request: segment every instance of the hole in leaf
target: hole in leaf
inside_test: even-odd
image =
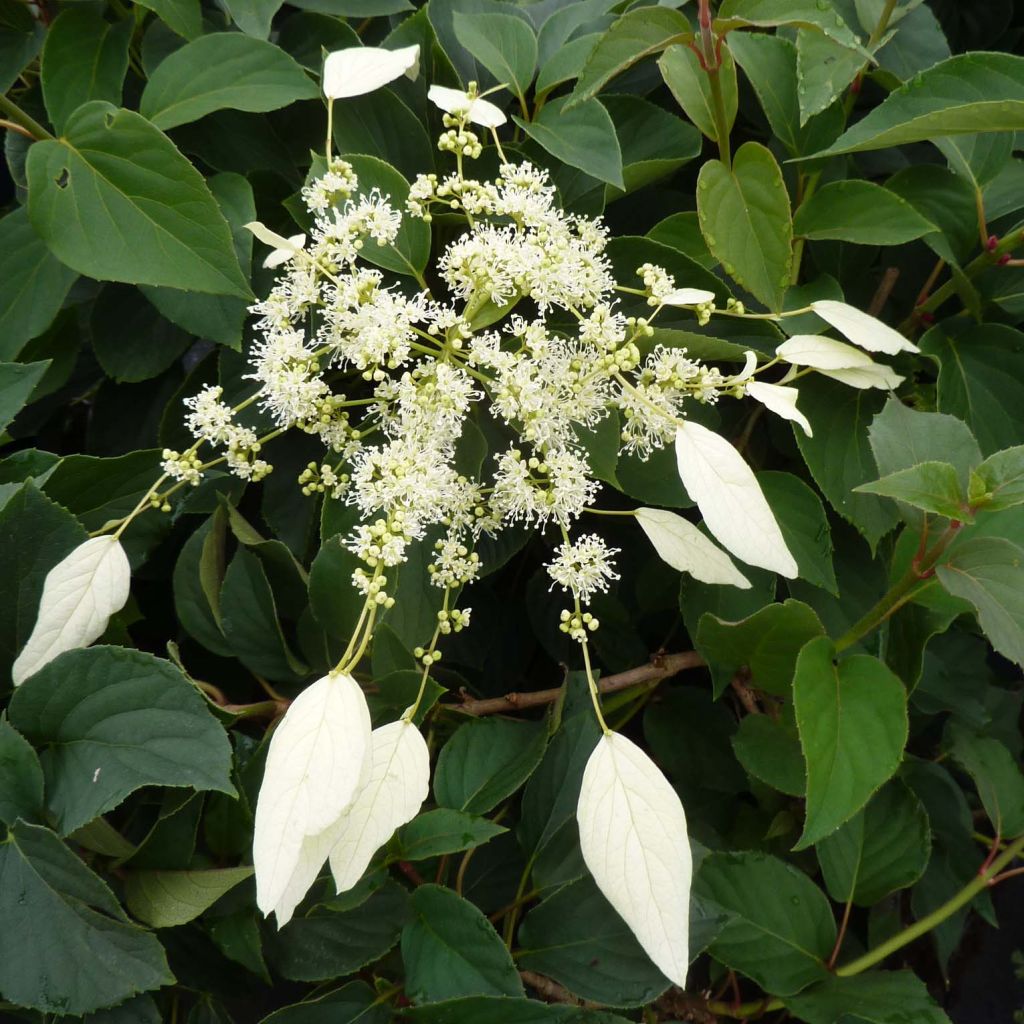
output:
[[[107,112],[109,113],[104,114],[104,123],[107,129],[112,128],[114,121],[114,114]]]
[[[66,188],[70,178],[69,172],[67,168],[63,168],[58,176],[54,180],[57,187],[62,189]]]

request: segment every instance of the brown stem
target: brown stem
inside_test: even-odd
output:
[[[731,687],[748,714],[759,715],[763,713],[756,696],[749,684],[750,673],[748,669],[742,669],[735,674],[730,683]]]
[[[885,271],[877,289],[870,303],[868,310],[869,314],[876,317],[881,313],[900,275],[900,269],[896,267],[889,267]]]
[[[600,693],[612,693],[637,685],[659,682],[684,670],[704,666],[705,660],[694,650],[672,654],[655,655],[650,664],[630,669],[620,673],[603,677],[597,682]],[[462,704],[446,706],[469,715],[478,716],[502,713],[547,705],[556,701],[562,692],[562,687],[529,692],[512,692],[501,697],[480,699],[464,698]]]
[[[549,978],[529,970],[520,970],[519,974],[524,983],[533,989],[547,1002],[577,1006],[581,1006],[581,1001],[574,996],[568,989]]]
[[[830,970],[834,968],[841,950],[848,926],[853,904],[851,899],[846,902],[835,944],[827,965]]]

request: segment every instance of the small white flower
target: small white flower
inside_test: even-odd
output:
[[[304,247],[306,240],[306,235],[301,233],[287,238],[274,232],[258,221],[254,221],[243,226],[262,242],[273,247],[273,251],[265,258],[263,264],[264,268],[273,268],[285,263],[294,258]]]
[[[613,567],[613,556],[620,551],[616,548],[610,548],[598,535],[590,534],[581,537],[574,542],[563,542],[556,550],[556,557],[547,565],[548,572],[553,581],[570,592],[583,603],[588,603],[595,592],[606,592],[610,581],[619,578]]]
[[[428,98],[443,111],[456,116],[465,116],[469,121],[487,128],[496,128],[505,124],[507,119],[504,113],[495,104],[462,91],[433,84],[428,91]]]
[[[357,96],[373,92],[405,74],[413,80],[418,76],[420,48],[417,44],[396,50],[360,46],[347,48],[330,53],[325,61],[322,84],[324,95],[331,100]]]

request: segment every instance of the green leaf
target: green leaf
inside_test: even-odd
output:
[[[631,10],[616,21],[597,42],[581,72],[570,99],[571,104],[580,103],[594,96],[613,78],[645,57],[659,53],[675,43],[688,43],[694,36],[686,16],[675,9],[659,6],[647,6]]]
[[[832,977],[785,1000],[786,1006],[795,1016],[809,1024],[833,1024],[840,1021],[861,1024],[906,1024],[909,1020],[916,1024],[949,1024],[949,1018],[933,1000],[924,983],[909,970],[889,972],[875,971],[847,977]]]
[[[793,675],[799,650],[810,640],[825,633],[822,624],[813,610],[801,602],[790,599],[782,603],[771,604],[740,622],[727,622],[708,612],[701,617],[695,643],[697,648],[712,667],[716,680],[716,690],[724,690],[729,680],[742,665],[750,668],[752,685],[757,689],[779,696],[788,697],[791,692]]]
[[[1024,549],[1008,540],[998,537],[981,537],[967,540],[957,546],[944,564],[938,566],[936,571],[941,583],[950,593],[971,603],[976,610],[981,628],[997,651],[1018,664],[1024,664]]]
[[[820,498],[804,481],[792,474],[773,471],[763,471],[756,474],[758,481],[779,525],[787,546],[797,561],[800,578],[834,595],[838,594],[832,555],[833,549],[830,527]]]
[[[268,37],[273,18],[282,5],[282,0],[228,0],[226,5],[233,21],[245,34],[264,40]]]
[[[8,0],[3,9],[0,24],[0,92],[6,92],[17,79],[21,72],[35,59],[44,43],[46,30],[32,15],[27,7],[18,7],[15,2]]]
[[[345,976],[382,957],[397,944],[402,928],[409,916],[407,894],[396,882],[386,881],[364,901],[348,910],[336,911],[319,908],[307,916],[292,920],[288,926],[265,940],[266,953],[273,967],[285,978],[300,981],[321,981]]]
[[[719,31],[747,26],[770,27],[785,25],[816,29],[842,45],[849,47],[859,47],[859,37],[837,12],[835,3],[825,2],[824,6],[816,0],[724,0],[718,10],[715,27]],[[863,50],[865,59],[870,55]]]
[[[80,1015],[123,1001],[136,994],[175,982],[160,944],[152,934],[128,922],[112,892],[83,862],[48,829],[18,822],[0,848],[0,912],[6,925],[0,935],[0,992],[6,1000],[47,1013]]]
[[[517,790],[533,772],[543,756],[548,741],[544,724],[496,718],[485,718],[463,723],[441,750],[434,773],[434,794],[439,805],[475,814],[485,814]]]
[[[456,38],[494,77],[497,82],[504,84],[522,97],[532,80],[537,61],[537,39],[528,22],[510,15],[489,13],[466,13],[455,11],[453,23]]]
[[[953,722],[948,728],[952,757],[970,775],[976,786],[983,805],[997,836],[1012,839],[1024,834],[1024,775],[1009,749],[997,739],[973,734]]]
[[[796,44],[797,54],[797,80],[801,127],[814,115],[822,112],[838,99],[855,78],[865,63],[863,51],[855,50],[836,42],[816,29],[800,28],[797,32]]]
[[[503,826],[499,826],[484,818],[458,810],[439,808],[421,814],[399,830],[394,841],[398,854],[396,859],[417,861],[474,848],[507,831]]]
[[[992,131],[1018,131],[1024,129],[1024,58],[1005,53],[960,53],[921,73],[891,93],[883,102],[845,132],[832,146],[814,155],[819,157],[884,148],[929,140],[936,137]]]
[[[601,37],[601,32],[593,32],[572,39],[540,66],[534,87],[536,96],[544,96],[557,86],[577,78],[595,46]]]
[[[597,99],[591,99],[568,105],[568,98],[562,97],[545,104],[535,121],[526,121],[517,116],[512,118],[533,140],[558,159],[620,189],[624,187],[621,153],[613,122],[607,111]]]
[[[516,960],[519,967],[554,979],[579,997],[609,1006],[636,1006],[654,1001],[670,983],[652,964],[626,925],[599,891],[593,879],[587,877],[562,887],[526,914],[518,934],[519,949]],[[700,945],[691,934],[691,945],[695,954]]]
[[[799,735],[807,770],[806,824],[796,848],[803,849],[830,834],[862,808],[873,793],[892,776],[900,764],[908,732],[906,693],[902,682],[878,659],[865,655],[854,655],[836,664],[834,646],[826,636],[811,640],[799,654],[794,678],[793,699]]]
[[[876,793],[862,810],[832,834],[817,844],[816,851],[826,885],[832,898],[839,903],[853,902],[861,906],[871,906],[896,890],[909,887],[922,876],[931,854],[931,836],[928,817],[921,802],[899,779],[889,782]]]
[[[197,120],[214,111],[225,109],[259,112],[278,109],[298,100],[316,98],[319,94],[317,87],[297,62],[275,44],[240,33],[231,32],[203,35],[166,57],[152,73],[140,100],[140,113],[161,129],[168,129]]]
[[[480,995],[523,996],[524,989],[510,954],[491,924],[479,909],[449,889],[434,885],[421,885],[413,892],[411,900],[414,918],[403,930],[401,944],[402,956],[406,971],[405,990],[414,1002],[431,1002],[463,996]]]
[[[920,341],[921,351],[935,358],[939,363],[938,394],[939,409],[965,420],[974,434],[982,452],[987,455],[1019,443],[1024,433],[1024,403],[1020,403],[1019,380],[1024,378],[1024,334],[1005,325],[964,323],[958,324],[948,321],[931,329]]]
[[[27,640],[36,620],[45,578],[50,569],[86,539],[86,534],[80,523],[65,509],[45,496],[31,483],[26,483],[0,509],[0,579],[7,581],[0,589],[0,675],[5,689],[10,686],[10,669],[16,655]]]
[[[471,996],[408,1008],[404,1015],[415,1024],[480,1024],[483,1020],[489,1024],[627,1024],[625,1018],[611,1013],[569,1006],[555,1005],[528,999],[497,996]]]
[[[995,453],[979,465],[972,476],[971,487],[971,499],[990,511],[997,511],[1024,503],[1024,446],[1015,446]]]
[[[170,28],[178,35],[189,41],[197,37],[203,32],[202,17],[199,0],[139,0],[140,6],[150,9]]]
[[[29,400],[37,385],[51,364],[50,359],[41,362],[23,363],[0,363],[0,433],[2,433]]]
[[[718,135],[709,75],[703,68],[695,52],[686,45],[673,45],[658,59],[658,66],[665,83],[686,115],[707,138],[717,142]],[[738,108],[738,96],[735,64],[727,46],[723,46],[721,52],[721,63],[718,73],[719,82],[724,104],[727,129],[731,131]]]
[[[927,461],[882,477],[875,481],[859,485],[855,491],[875,494],[900,500],[920,509],[949,518],[972,522],[973,518],[967,506],[964,492],[959,481],[957,468],[947,462]]]
[[[803,797],[806,792],[806,772],[795,724],[784,718],[773,720],[769,715],[746,715],[741,721],[732,742],[736,757],[750,775],[783,793],[796,797]]]
[[[250,293],[235,256],[228,226],[200,174],[160,131],[138,114],[95,100],[77,109],[67,122],[63,138],[34,143],[28,155],[29,213],[33,226],[61,262],[97,279],[160,285],[249,298]]]
[[[836,929],[827,898],[802,871],[765,853],[710,853],[702,864],[695,881],[695,891],[724,909],[729,915],[720,933],[708,947],[712,957],[756,981],[764,990],[786,996],[828,976],[824,964],[835,941]]]
[[[978,241],[977,213],[974,193],[971,187],[964,179],[947,168],[930,164],[917,164],[903,169],[887,180],[885,189],[909,202],[919,214],[938,227],[939,232],[926,235],[923,240],[937,255],[953,264],[965,261],[970,255]]]
[[[184,787],[234,793],[230,778],[231,751],[226,734],[207,709],[205,699],[175,666],[144,652],[108,646],[69,651],[44,667],[16,690],[9,709],[12,724],[30,740],[47,746],[41,758],[47,782],[48,804],[63,835],[120,804],[130,794],[145,785]]]
[[[792,229],[788,194],[778,165],[769,150],[757,143],[748,142],[736,152],[731,170],[718,160],[709,160],[702,167],[698,178],[697,203],[702,232],[709,249],[720,261],[726,273],[772,310],[780,310],[790,274]]]
[[[339,154],[346,158],[350,154],[367,154],[388,162],[409,180],[433,168],[435,149],[421,121],[391,89],[383,88],[363,96],[346,98],[344,102],[335,105],[333,130],[334,140]]]
[[[261,1020],[260,1024],[357,1024],[387,1024],[392,1018],[389,1006],[377,1002],[377,993],[363,981],[354,981],[317,998],[306,999],[301,1002],[277,1010]]]
[[[44,779],[39,759],[31,745],[4,719],[0,717],[0,822],[11,826],[19,818],[28,821],[42,821]]]
[[[0,219],[0,279],[5,283],[0,295],[0,359],[10,359],[16,357],[28,341],[42,333],[53,322],[77,276],[75,272],[59,262],[33,228],[26,207],[20,207]]]
[[[794,216],[793,227],[795,235],[813,239],[834,239],[865,245],[899,245],[938,230],[936,226],[918,213],[911,204],[894,193],[868,181],[850,180],[826,184],[801,205]]]
[[[872,546],[899,521],[896,511],[890,504],[875,496],[855,493],[857,485],[876,478],[878,471],[868,441],[867,428],[881,408],[884,398],[879,392],[857,390],[816,375],[800,384],[799,406],[814,426],[814,437],[808,437],[801,431],[795,431],[798,447],[817,485],[836,511],[855,526]]]
[[[175,927],[193,920],[214,904],[219,898],[253,875],[253,867],[237,867],[221,869],[186,871],[143,871],[129,872],[125,879],[125,902],[134,916],[153,928]]]

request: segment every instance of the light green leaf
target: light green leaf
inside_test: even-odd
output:
[[[864,51],[852,49],[835,41],[817,29],[799,28],[796,41],[798,97],[800,109],[800,123],[802,127],[813,116],[825,110],[838,98],[854,79],[865,63]]]
[[[1006,53],[960,53],[921,73],[890,94],[883,102],[850,128],[829,148],[813,155],[824,156],[877,149],[930,140],[935,137],[991,131],[1024,131],[1024,58]]]
[[[843,46],[860,47],[859,37],[836,10],[834,3],[815,0],[724,0],[718,10],[714,25],[718,31],[748,26],[763,27],[774,27],[784,25],[816,29]],[[865,60],[869,57],[868,51],[863,51]]]
[[[507,829],[484,818],[459,810],[439,808],[421,814],[399,830],[394,841],[398,854],[397,859],[412,861],[421,860],[474,848],[507,831]]]
[[[529,24],[520,18],[509,15],[490,13],[465,13],[456,11],[454,15],[454,30],[457,39],[496,80],[522,96],[530,85],[537,62],[537,39]]]
[[[1024,665],[1024,549],[1008,540],[998,537],[982,537],[966,540],[957,546],[945,563],[937,567],[937,574],[943,586],[952,594],[968,601],[975,607],[981,627],[997,651],[1018,664]]]
[[[29,219],[27,207],[19,207],[0,219],[0,279],[5,283],[0,292],[0,359],[16,358],[27,342],[45,331],[56,317],[77,275],[74,271],[60,263],[34,229]]]
[[[817,844],[816,852],[829,893],[836,902],[871,906],[892,892],[910,886],[920,878],[926,868],[931,852],[931,836],[928,817],[918,798],[900,780],[892,780],[878,791],[861,811],[832,834]]]
[[[876,494],[905,502],[916,508],[952,519],[973,522],[973,517],[966,503],[966,498],[959,481],[956,467],[947,462],[927,461],[882,477],[878,480],[859,485],[855,491]]]
[[[78,108],[68,120],[63,138],[35,143],[30,149],[27,166],[29,182],[29,215],[36,230],[62,262],[96,279],[160,285],[249,298],[250,293],[235,256],[228,226],[200,174],[159,130],[136,113],[95,100]]]
[[[89,100],[103,100],[119,107],[123,83],[128,66],[128,48],[132,25],[129,19],[110,23],[95,10],[86,6],[65,8],[49,27],[41,58],[41,82],[45,104],[54,127],[60,132],[73,111]]]
[[[235,793],[229,777],[231,753],[227,735],[209,712],[200,693],[175,666],[142,652],[108,645],[67,652],[40,669],[17,690],[9,707],[11,723],[30,740],[47,746],[40,759],[46,776],[48,804],[64,835],[121,803],[130,794],[145,785],[181,787]]]
[[[847,977],[832,977],[785,1000],[787,1008],[797,1017],[808,1024],[834,1024],[839,1021],[860,1024],[905,1024],[911,1020],[915,1024],[949,1024],[949,1019],[932,998],[923,982],[909,970],[889,972],[876,971]]]
[[[28,821],[42,821],[44,778],[37,754],[30,744],[4,719],[0,717],[0,823],[11,826],[18,818]]]
[[[608,29],[597,43],[582,70],[569,102],[574,106],[594,96],[614,77],[644,58],[656,54],[677,43],[684,44],[692,40],[693,35],[689,21],[681,11],[661,6],[649,6],[633,9],[621,17]]]
[[[232,868],[188,871],[143,871],[129,872],[125,879],[125,902],[134,916],[154,928],[174,927],[185,924],[199,916],[225,894],[253,874],[253,867]]]
[[[0,433],[2,433],[29,400],[34,390],[50,365],[50,359],[41,362],[25,363],[0,363]]]
[[[624,188],[621,153],[612,118],[597,99],[584,100],[569,106],[566,97],[561,97],[545,105],[536,119],[528,122],[518,117],[512,118],[533,140],[558,159],[618,188]]]
[[[170,28],[178,35],[188,40],[196,39],[202,32],[202,15],[199,0],[139,0],[140,6],[150,9]]]
[[[547,736],[543,724],[496,718],[485,718],[462,724],[442,749],[437,761],[433,782],[435,797],[440,806],[477,814],[485,814],[513,793],[523,784],[540,762],[546,748]]]
[[[867,181],[850,180],[826,184],[801,205],[794,216],[793,227],[795,235],[813,239],[834,239],[865,245],[898,245],[937,231],[937,227],[918,213],[910,203],[882,187]]]
[[[801,602],[790,599],[782,603],[771,604],[740,622],[727,622],[708,612],[701,617],[696,639],[696,647],[712,667],[717,689],[722,691],[739,667],[746,666],[750,669],[752,685],[757,689],[786,698],[791,692],[793,676],[799,651],[809,640],[824,633],[821,622],[811,608]]]
[[[130,923],[109,888],[51,830],[18,822],[0,848],[0,913],[6,925],[0,934],[0,992],[6,1000],[50,1014],[85,1014],[175,981],[156,936]]]
[[[901,760],[908,732],[906,693],[902,682],[877,658],[858,654],[836,663],[834,647],[826,636],[811,640],[798,655],[793,688],[793,700],[800,740],[807,769],[807,795],[805,827],[796,848],[801,850],[829,835],[862,808],[873,793],[894,774]]]
[[[665,83],[688,118],[712,141],[717,141],[717,133],[709,75],[702,67],[696,53],[686,45],[673,45],[658,59],[658,65]],[[725,110],[726,126],[731,131],[738,109],[738,96],[735,64],[728,47],[723,46],[718,74]]]
[[[764,853],[743,853],[710,853],[702,864],[694,885],[696,893],[723,908],[729,915],[721,931],[708,948],[714,958],[756,981],[763,989],[785,996],[827,977],[824,961],[831,951],[837,930],[825,895],[801,870]]]
[[[434,885],[421,885],[412,894],[413,921],[403,929],[401,944],[402,956],[406,971],[406,990],[413,1002],[430,1002],[470,995],[523,996],[524,989],[510,954],[491,925],[478,908],[449,889]]]
[[[197,120],[209,113],[223,109],[259,112],[277,109],[298,100],[316,98],[320,92],[296,61],[274,44],[240,33],[233,32],[204,35],[171,54],[161,62],[150,77],[140,101],[140,112],[159,128],[168,129]]]
[[[972,734],[957,724],[951,722],[948,731],[953,759],[971,776],[976,786],[983,805],[997,836],[1012,839],[1024,834],[1024,774],[1008,748],[996,738]]]
[[[977,324],[967,321],[961,324],[948,321],[931,329],[921,340],[921,351],[937,359],[939,364],[938,409],[964,419],[973,432],[983,453],[987,455],[1019,443],[1024,433],[1024,404],[1020,400],[1019,380],[1024,379],[1024,333],[1002,324]]]
[[[697,203],[702,232],[709,249],[720,261],[726,273],[772,310],[780,310],[790,274],[792,230],[789,199],[778,164],[768,149],[758,143],[748,142],[736,152],[731,170],[718,160],[709,160],[702,167],[698,178]]]
[[[991,511],[1001,510],[1024,503],[1024,445],[1001,450],[990,456],[975,470],[976,482],[972,477],[971,500]]]

